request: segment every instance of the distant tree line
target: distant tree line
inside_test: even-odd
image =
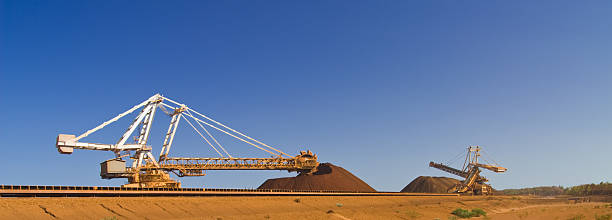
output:
[[[612,195],[612,183],[606,182],[601,182],[598,184],[587,184],[576,186],[570,187],[565,190],[565,194],[577,196],[594,195]]]
[[[612,195],[612,183],[606,182],[602,182],[598,184],[586,184],[575,186],[565,188],[561,186],[549,186],[528,188],[516,189],[508,189],[497,191],[498,194],[505,195],[530,195],[545,196],[568,195],[576,196],[599,195]]]
[[[499,191],[498,192],[503,195],[528,195],[549,196],[553,196],[560,195],[564,194],[564,188],[561,186],[545,186],[541,187],[524,188],[518,189],[507,189]]]

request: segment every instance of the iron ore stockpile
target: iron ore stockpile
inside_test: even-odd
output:
[[[462,182],[454,178],[442,177],[419,176],[400,191],[402,192],[425,193],[447,193],[449,189],[458,184]]]
[[[340,191],[363,192],[376,192],[376,190],[360,179],[341,167],[328,163],[322,163],[317,167],[317,171],[311,174],[301,174],[295,177],[268,179],[257,189],[276,189],[299,190],[329,190]]]

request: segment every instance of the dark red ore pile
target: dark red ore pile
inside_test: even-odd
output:
[[[427,193],[447,193],[449,189],[453,187],[461,181],[451,178],[443,177],[419,176],[400,191],[403,192]]]
[[[341,167],[336,166],[330,163],[322,163],[318,166],[317,171],[311,174],[301,174],[295,177],[278,178],[266,180],[258,189],[273,189],[296,190],[326,190],[354,192],[375,192],[377,191],[360,179]]]

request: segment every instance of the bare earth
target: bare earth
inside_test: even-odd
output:
[[[569,219],[580,216],[584,219],[594,219],[596,215],[612,214],[612,209],[608,206],[610,202],[594,202],[573,204],[565,198],[519,197],[502,196],[478,197],[465,196],[449,198],[435,197],[167,197],[89,198],[0,198],[0,219],[437,219],[453,219],[450,212],[457,208],[471,209],[480,207],[487,212],[488,216],[473,219]]]

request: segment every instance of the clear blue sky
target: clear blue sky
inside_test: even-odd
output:
[[[118,185],[126,180],[100,180],[98,163],[113,156],[107,152],[77,151],[72,155],[59,155],[53,144],[58,133],[80,134],[156,93],[167,95],[288,153],[295,154],[302,149],[310,149],[318,154],[321,161],[341,165],[379,190],[398,191],[419,175],[449,176],[427,166],[429,161],[447,161],[470,145],[482,145],[488,156],[509,169],[507,174],[484,173],[495,188],[512,188],[543,185],[571,185],[611,180],[612,127],[612,3],[607,1],[407,1],[15,1],[0,0],[0,131],[3,173],[0,184]],[[267,178],[293,175],[282,171],[211,172],[205,177],[181,179],[186,186],[255,188]],[[215,156],[186,125],[182,123],[172,154],[184,156]],[[134,116],[129,117],[82,141],[115,143]],[[169,119],[158,115],[151,141],[157,155]],[[227,147],[235,156],[266,156],[250,147],[229,142]]]

